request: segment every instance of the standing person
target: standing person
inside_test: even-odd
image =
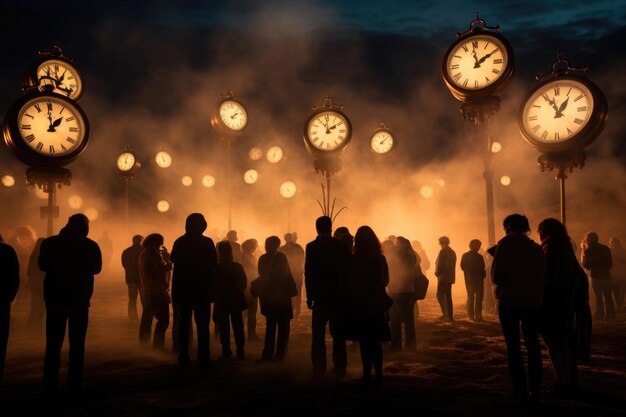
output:
[[[467,306],[468,316],[471,321],[482,322],[482,305],[484,290],[484,280],[486,276],[484,257],[479,253],[482,243],[479,239],[472,239],[469,244],[470,250],[462,255],[460,266],[464,273],[465,283],[467,294]]]
[[[259,339],[256,332],[258,304],[258,297],[251,296],[250,287],[250,283],[258,277],[258,261],[254,253],[255,253],[258,247],[258,241],[255,239],[248,239],[242,243],[242,264],[248,280],[248,284],[245,293],[247,304],[247,336],[249,341],[256,341]]]
[[[241,262],[242,255],[242,251],[241,247],[239,243],[237,243],[238,239],[237,232],[236,230],[231,230],[227,232],[226,240],[231,244],[231,245],[233,256],[233,260],[236,262]]]
[[[10,328],[10,321],[11,305],[17,294],[20,285],[19,264],[18,258],[15,250],[10,246],[4,243],[0,235],[0,384],[2,381],[3,375]]]
[[[153,317],[157,320],[155,327],[153,339],[153,349],[164,350],[165,333],[169,325],[169,306],[170,302],[169,285],[167,274],[172,268],[169,254],[164,246],[164,237],[159,234],[150,234],[142,242],[143,249],[139,258],[139,267],[143,310],[140,325],[139,337],[141,345],[147,345],[150,340]]]
[[[393,272],[389,276],[389,284],[387,291],[393,302],[390,312],[391,326],[391,349],[395,351],[402,351],[402,323],[404,323],[405,329],[405,339],[404,350],[410,352],[415,350],[415,332],[414,315],[415,293],[414,280],[418,271],[417,255],[406,238],[398,236],[396,240],[395,258],[396,262],[396,267]]]
[[[360,346],[363,374],[361,381],[363,385],[371,384],[372,368],[374,368],[376,385],[382,385],[383,359],[382,342],[391,340],[387,314],[392,302],[386,293],[385,287],[389,284],[389,273],[386,258],[382,253],[381,244],[373,230],[367,226],[361,226],[357,231],[355,237],[355,248],[352,266],[347,285],[350,296],[347,300],[351,318],[347,328],[348,337],[352,340],[358,341]]]
[[[424,273],[429,270],[430,266],[431,266],[430,261],[420,241],[414,240],[411,242],[414,250],[417,254],[419,258],[419,264],[421,269]]]
[[[71,390],[79,390],[82,383],[84,365],[85,341],[87,331],[90,300],[93,293],[94,276],[100,273],[102,266],[101,252],[97,244],[87,237],[89,232],[89,219],[83,214],[76,214],[68,218],[67,224],[58,235],[47,238],[42,243],[38,261],[40,269],[46,273],[44,280],[44,298],[46,306],[46,348],[44,364],[44,384],[47,391],[52,392],[57,390],[61,351],[67,327],[69,323],[69,367],[67,383]]]
[[[496,287],[496,296],[499,301],[498,312],[508,352],[508,366],[516,397],[523,401],[528,400],[528,390],[520,343],[520,324],[528,357],[528,375],[531,401],[539,401],[542,382],[542,361],[538,335],[539,329],[539,311],[547,281],[546,261],[542,248],[528,237],[530,230],[527,218],[519,214],[512,214],[505,218],[503,223],[506,236],[499,241],[497,245],[491,271],[491,278]]]
[[[132,320],[138,320],[137,307],[137,299],[139,291],[139,259],[142,249],[141,244],[143,240],[143,236],[139,235],[135,235],[132,239],[132,245],[123,251],[121,257],[121,262],[125,272],[125,279],[128,289],[128,295],[129,299],[128,304],[128,318]]]
[[[45,273],[39,269],[38,261],[42,243],[44,239],[39,237],[36,242],[28,262],[27,273],[29,278],[28,281],[31,293],[31,307],[28,322],[28,326],[31,332],[35,334],[40,334],[42,329],[45,315],[45,308],[43,288]]]
[[[280,239],[276,236],[269,236],[265,242],[266,253],[261,256],[258,264],[259,278],[251,284],[251,292],[253,296],[260,298],[261,312],[266,318],[266,328],[264,349],[260,361],[284,360],[286,354],[290,330],[290,322],[293,317],[293,308],[290,299],[295,296],[297,292],[286,255],[278,251],[280,244]]]
[[[577,388],[576,379],[577,353],[574,334],[575,328],[580,326],[575,307],[579,292],[578,283],[587,280],[584,272],[578,262],[565,227],[559,220],[549,218],[542,221],[538,227],[538,232],[546,258],[547,264],[548,279],[540,311],[540,315],[543,338],[548,348],[550,359],[556,378],[556,384],[550,392],[554,395],[565,396],[575,393]]]
[[[609,247],[603,244],[599,243],[599,237],[594,231],[586,234],[583,246],[583,250],[581,262],[582,266],[589,271],[591,278],[593,290],[596,298],[596,310],[593,318],[598,320],[611,319],[615,319],[615,309],[612,297],[611,275],[610,271],[613,265],[612,256]]]
[[[333,237],[344,243],[350,254],[352,254],[354,249],[354,236],[351,235],[347,227],[338,227],[333,234]]]
[[[333,337],[333,373],[338,377],[343,377],[346,371],[347,361],[346,339],[342,328],[342,321],[346,295],[345,291],[346,267],[350,255],[345,245],[340,241],[331,236],[332,228],[332,220],[327,216],[321,216],[316,221],[316,228],[318,235],[315,240],[306,245],[305,266],[305,283],[307,294],[307,307],[312,310],[312,341],[311,356],[314,374],[319,377],[326,373],[326,353],[325,336],[327,323],[329,324],[331,336]]]
[[[483,281],[485,288],[483,294],[483,308],[484,312],[491,314],[497,314],[497,301],[495,297],[495,287],[490,278]],[[493,258],[492,254],[488,250],[481,249],[479,252],[483,258],[485,265],[485,271],[491,271],[491,269]],[[494,254],[495,252],[495,245],[494,247]]]
[[[615,305],[618,310],[623,310],[624,306],[624,296],[626,289],[626,250],[623,246],[618,238],[612,237],[609,241],[609,247],[611,251],[613,262],[613,267],[611,273],[611,277],[613,285],[613,295],[615,299]]]
[[[295,282],[298,294],[292,299],[292,303],[294,306],[294,318],[299,318],[301,311],[302,289],[304,274],[304,267],[305,253],[303,247],[297,243],[297,233],[288,233],[284,235],[285,245],[281,246],[279,250],[287,255],[288,262]]]
[[[186,233],[175,241],[172,252],[172,261],[174,265],[172,288],[173,301],[177,306],[176,310],[178,314],[176,318],[179,326],[178,336],[179,350],[178,362],[183,365],[189,364],[189,343],[192,313],[194,318],[198,337],[197,356],[198,362],[204,366],[208,365],[210,360],[210,331],[211,303],[214,297],[213,288],[213,270],[217,264],[217,255],[213,239],[202,235],[207,228],[207,223],[203,215],[199,213],[192,213],[187,217],[185,228]]]
[[[436,261],[436,267],[435,274],[438,278],[437,297],[442,313],[441,320],[454,321],[453,312],[453,304],[451,292],[451,288],[455,281],[456,257],[456,253],[449,247],[450,240],[447,236],[443,236],[438,239],[441,248]]]
[[[107,231],[104,231],[100,238],[97,242],[101,249],[103,265],[103,272],[108,272],[110,266],[110,262],[112,258],[113,250],[113,243],[110,238]]]
[[[20,267],[20,272],[19,276],[23,280],[20,284],[16,298],[13,307],[14,311],[21,311],[27,309],[27,302],[29,285],[25,285],[28,277],[27,269],[30,257],[37,239],[36,233],[32,227],[28,225],[22,225],[14,228],[8,238],[6,243],[13,247],[17,255]]]
[[[242,312],[248,308],[245,294],[247,279],[244,269],[241,264],[233,261],[231,245],[227,242],[219,242],[217,246],[218,264],[213,271],[213,276],[215,288],[215,306],[213,317],[220,330],[220,336],[223,358],[229,358],[233,355],[230,346],[230,328],[232,323],[238,359],[244,359],[245,336],[242,316]]]

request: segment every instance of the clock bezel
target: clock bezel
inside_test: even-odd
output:
[[[601,133],[606,123],[608,112],[608,103],[606,98],[602,91],[591,81],[588,78],[569,75],[558,75],[545,80],[537,84],[523,99],[518,111],[518,124],[521,134],[525,141],[538,151],[545,153],[550,153],[577,150],[581,150],[591,144]],[[537,140],[524,128],[524,113],[531,97],[538,91],[553,83],[563,82],[561,81],[573,81],[582,84],[590,91],[594,103],[594,107],[585,126],[568,139],[555,143],[548,143]]]
[[[388,128],[384,127],[376,128],[370,137],[370,148],[371,152],[375,155],[384,157],[394,152],[398,145],[396,135]],[[372,146],[372,141],[377,134],[382,133],[380,132],[384,132],[390,135],[392,139],[392,147],[387,152],[383,153],[376,152]]]
[[[78,69],[71,60],[64,56],[48,55],[34,62],[25,72],[22,79],[22,87],[25,92],[36,87],[39,91],[45,91],[45,86],[40,84],[38,74],[39,68],[49,61],[62,61],[66,66],[71,67],[80,82],[80,90],[74,97],[54,92],[76,102],[81,99],[85,90],[84,78]]]
[[[484,97],[497,96],[501,95],[512,79],[514,72],[515,62],[513,49],[508,41],[501,35],[495,32],[487,31],[480,29],[476,29],[459,37],[448,49],[444,56],[442,63],[442,73],[443,79],[447,87],[456,99],[464,102],[470,100]],[[467,89],[456,85],[448,73],[447,63],[450,55],[461,43],[466,43],[470,37],[481,36],[491,37],[499,41],[504,47],[507,58],[507,65],[503,68],[501,76],[490,85],[479,89]]]
[[[344,153],[352,138],[352,125],[350,120],[344,112],[334,107],[323,107],[321,108],[317,108],[307,119],[304,125],[304,131],[303,136],[305,147],[310,154],[316,157],[322,157],[337,156]],[[331,150],[322,150],[316,147],[309,136],[309,124],[320,114],[325,112],[338,113],[346,122],[347,131],[344,142],[335,149]]]
[[[26,94],[19,99],[8,109],[4,119],[2,128],[4,140],[6,144],[14,153],[17,158],[24,163],[30,166],[43,167],[59,167],[68,165],[76,159],[85,149],[89,141],[89,135],[90,131],[88,118],[78,103],[63,95],[46,91],[42,92],[39,91]],[[67,154],[54,157],[47,155],[42,155],[30,147],[20,133],[18,116],[22,108],[27,102],[37,99],[45,99],[51,97],[66,102],[66,106],[71,106],[75,108],[78,115],[83,119],[84,133],[82,141],[73,151]]]
[[[230,92],[223,96],[215,105],[212,109],[210,123],[219,135],[230,137],[240,137],[242,133],[249,125],[249,113],[246,106]],[[221,106],[228,101],[233,101],[245,111],[246,115],[246,122],[243,128],[239,130],[232,129],[225,124],[222,119],[220,113]]]

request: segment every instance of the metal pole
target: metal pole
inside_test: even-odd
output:
[[[231,150],[232,145],[230,139],[227,139],[228,158],[227,167],[227,175],[228,197],[228,231],[232,230],[232,177],[231,179],[232,173],[232,148]]]
[[[479,141],[483,146],[483,160],[484,170],[483,175],[485,182],[487,217],[488,241],[490,247],[496,244],[495,231],[494,195],[493,188],[493,156],[491,151],[490,122],[491,118],[487,115],[481,115],[478,124]]]
[[[332,213],[330,213],[331,204],[330,200],[331,194],[331,173],[328,171],[326,171],[327,189],[327,206],[326,211],[328,216],[332,218]]]
[[[565,188],[565,181],[568,175],[565,175],[564,168],[560,167],[558,176],[560,184],[560,206],[561,222],[566,226],[566,209]]]
[[[125,222],[125,226],[128,227],[129,219],[129,178],[125,176],[124,181],[125,205],[124,210]]]
[[[287,233],[291,233],[291,199],[287,199],[287,203],[288,219],[288,228]]]
[[[47,234],[48,238],[53,235],[53,214],[54,216],[53,210],[55,206],[56,201],[55,200],[55,184],[52,180],[48,180],[46,185],[47,189],[48,197],[48,205]]]

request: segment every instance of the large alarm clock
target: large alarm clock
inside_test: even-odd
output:
[[[352,126],[350,121],[346,115],[342,112],[342,106],[336,105],[329,96],[323,102],[321,106],[315,107],[313,112],[308,118],[305,123],[303,136],[306,149],[313,155],[319,157],[336,156],[344,152],[350,142],[352,135]]]
[[[84,89],[84,84],[82,76],[71,60],[63,55],[60,47],[54,47],[55,52],[49,53],[45,53],[44,57],[40,59],[28,68],[24,74],[22,82],[23,89],[27,91],[33,87],[36,87],[42,90],[47,86],[51,86],[54,92],[65,96],[73,100],[78,101],[82,96]]]
[[[239,136],[248,124],[248,113],[246,108],[241,101],[235,98],[233,92],[229,91],[221,97],[214,107],[211,116],[211,123],[213,127],[219,134],[229,136]]]
[[[60,94],[45,91],[26,94],[12,105],[6,113],[3,125],[3,135],[6,144],[23,163],[33,166],[63,166],[72,162],[86,148],[89,137],[89,126],[87,118],[84,112],[77,103]]]

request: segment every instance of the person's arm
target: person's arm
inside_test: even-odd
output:
[[[435,276],[440,277],[442,274],[444,268],[445,262],[445,255],[443,250],[441,250],[438,255],[436,261],[436,263]]]
[[[49,270],[51,262],[51,256],[49,253],[49,247],[48,249],[49,243],[47,238],[42,243],[38,260],[39,269],[44,272]]]
[[[381,282],[382,286],[386,288],[388,285],[390,280],[389,277],[389,270],[387,261],[385,257],[381,255],[382,271],[381,278]]]
[[[93,242],[92,265],[92,275],[96,275],[100,273],[102,269],[102,254],[100,249],[97,243]]]
[[[581,258],[581,262],[582,266],[586,269],[591,269],[593,265],[593,261],[592,257],[589,256],[589,249],[587,248],[588,249],[584,249]]]
[[[505,281],[506,267],[506,247],[501,242],[497,247],[492,263],[491,274],[491,278],[492,282],[496,285],[501,285]]]
[[[15,298],[18,291],[20,282],[19,269],[19,261],[16,253],[14,249],[9,247],[7,271],[9,274],[9,283],[8,294],[7,300],[11,303]]]
[[[481,277],[483,280],[486,276],[486,268],[484,259],[482,255],[478,254],[477,259],[477,261],[480,273],[479,271],[480,278]]]
[[[310,310],[314,304],[315,282],[315,260],[314,251],[310,245],[307,245],[307,249],[305,255],[305,286],[307,298],[307,305]]]
[[[460,268],[465,272],[469,269],[468,262],[468,258],[467,254],[463,254],[461,260],[460,264]]]

